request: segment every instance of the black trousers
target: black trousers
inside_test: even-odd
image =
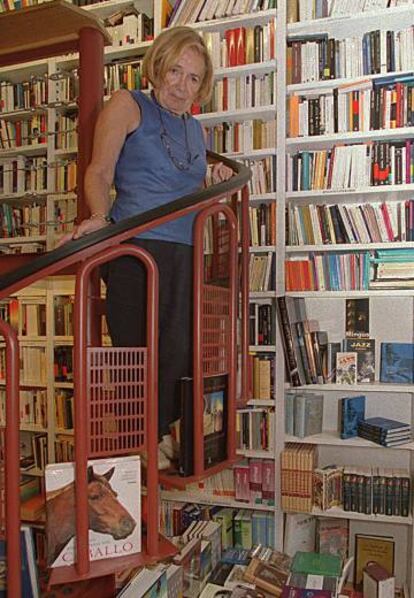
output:
[[[192,293],[193,253],[192,246],[167,242],[143,239],[135,239],[129,241],[147,250],[156,261],[159,271],[160,292],[159,299],[159,437],[169,432],[169,424],[180,417],[180,395],[179,378],[192,375]],[[146,340],[146,269],[136,258],[125,256],[112,261],[103,268],[102,275],[107,285],[107,318],[110,335],[114,346],[126,347],[145,346]]]

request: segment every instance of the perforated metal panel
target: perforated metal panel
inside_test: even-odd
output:
[[[147,372],[147,348],[106,348],[94,347],[88,349],[88,397],[90,420],[90,440],[89,457],[113,456],[133,453],[142,448],[145,442],[145,415]]]
[[[210,285],[204,285],[203,289],[202,320],[202,349],[203,371],[203,375],[220,375],[228,372],[228,350],[230,323],[230,290],[226,288]]]

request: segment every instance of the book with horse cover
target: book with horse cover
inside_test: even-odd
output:
[[[141,513],[140,498],[141,494],[140,459],[137,455],[88,461],[89,554],[91,560],[128,556],[141,551]],[[53,463],[46,467],[45,474],[46,498],[46,522],[47,556],[48,565],[52,567],[72,565],[75,561],[75,498],[74,463]]]

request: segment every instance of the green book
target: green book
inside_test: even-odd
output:
[[[339,577],[341,574],[342,566],[342,562],[340,557],[336,555],[325,554],[313,552],[302,552],[298,551],[295,555],[292,564],[291,571],[295,573],[308,574]]]

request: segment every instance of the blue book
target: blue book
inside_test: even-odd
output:
[[[365,419],[364,424],[365,426],[370,427],[382,433],[394,432],[401,431],[405,431],[410,429],[410,424],[395,420],[383,417],[374,417]]]
[[[380,380],[385,383],[397,383],[410,384],[414,382],[414,343],[383,342],[381,345]]]
[[[21,526],[21,573],[22,595],[25,598],[39,598],[38,573],[35,551],[31,528],[28,526]],[[4,540],[0,540],[0,556],[2,577],[0,583],[0,598],[4,598],[8,595],[6,586],[7,582],[6,577],[6,546]]]
[[[355,437],[358,435],[358,422],[365,420],[365,406],[366,398],[363,394],[359,396],[341,398],[339,402],[340,416],[340,438],[345,439]]]

